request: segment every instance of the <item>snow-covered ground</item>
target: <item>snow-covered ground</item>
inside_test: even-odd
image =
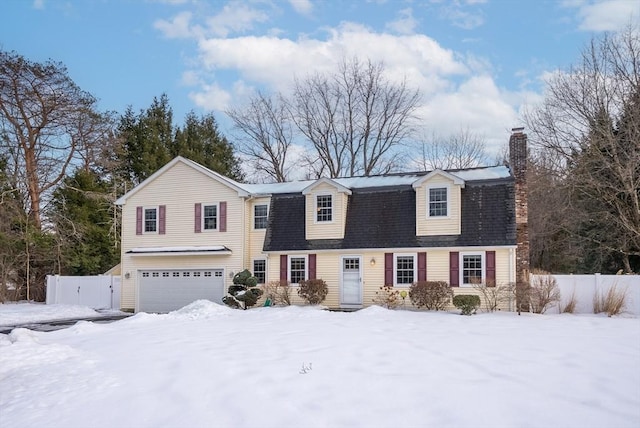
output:
[[[640,318],[585,315],[479,314],[471,317],[450,313],[391,311],[375,307],[352,313],[335,313],[308,307],[258,308],[246,311],[236,310],[200,300],[174,313],[163,315],[140,314],[109,324],[79,323],[68,329],[44,333],[21,329],[0,337],[0,422],[5,427],[298,427],[640,427]]]
[[[35,303],[19,302],[17,303],[10,303],[0,304],[0,326],[10,326],[29,323],[66,319],[96,317],[100,315],[97,311],[86,306],[57,304],[49,305],[41,303]]]

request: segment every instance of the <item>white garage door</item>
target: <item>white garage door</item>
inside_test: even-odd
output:
[[[139,280],[138,311],[147,312],[169,312],[183,307],[198,299],[206,299],[216,303],[222,304],[221,300],[224,294],[224,278],[222,269],[182,270],[174,269],[172,270],[145,270],[139,272]]]

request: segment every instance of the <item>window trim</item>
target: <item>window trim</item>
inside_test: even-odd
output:
[[[304,277],[306,281],[309,277],[309,271],[308,254],[303,254],[301,255],[289,255],[287,258],[287,279],[289,282],[290,286],[299,286],[299,283],[294,283],[291,279],[291,263],[293,259],[304,259],[305,266],[304,271]]]
[[[220,206],[219,202],[211,202],[209,203],[201,203],[201,214],[200,218],[201,228],[201,232],[212,232],[219,231],[220,225]],[[212,229],[205,228],[205,207],[209,206],[216,206],[216,227]]]
[[[410,287],[413,283],[417,281],[417,253],[393,253],[393,279],[394,287]],[[402,284],[398,283],[398,278],[397,274],[398,268],[398,257],[413,257],[413,281],[410,283],[404,283]]]
[[[481,283],[484,284],[486,283],[486,251],[468,251],[466,252],[459,252],[459,287],[472,288],[474,284],[468,283],[464,283],[464,256],[481,256],[481,270],[482,272]]]
[[[142,234],[159,234],[160,218],[159,206],[142,206]],[[146,214],[147,210],[155,210],[155,231],[146,231]]]
[[[253,230],[266,230],[267,228],[269,213],[269,204],[267,203],[257,203],[253,205]],[[265,224],[265,228],[256,228],[256,207],[258,207],[259,206],[266,206]]]
[[[264,262],[264,273],[265,281],[263,282],[258,282],[258,284],[262,284],[263,285],[267,283],[267,282],[268,262],[266,258],[257,258],[252,260],[252,272],[254,276],[256,272],[255,267],[255,262],[260,261]]]
[[[451,201],[452,195],[451,186],[447,184],[433,184],[426,187],[426,218],[435,220],[442,219],[451,219]],[[443,216],[432,216],[430,213],[430,207],[431,201],[430,196],[431,190],[435,190],[438,189],[446,189],[446,205],[447,215]]]
[[[314,207],[315,207],[314,223],[319,224],[330,224],[334,222],[334,202],[335,198],[333,193],[317,193],[314,198],[315,203]],[[320,209],[318,205],[318,197],[330,197],[331,205],[329,213],[331,217],[331,220],[319,220],[318,217],[320,213]]]

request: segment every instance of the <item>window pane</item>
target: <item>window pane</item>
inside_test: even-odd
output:
[[[205,205],[203,208],[203,228],[206,230],[213,230],[217,229],[217,205]]]
[[[433,188],[429,190],[429,217],[440,216],[447,216],[447,188]]]
[[[253,273],[254,275],[257,279],[259,284],[265,284],[266,282],[266,261],[264,260],[255,260],[253,264]]]
[[[464,255],[463,258],[463,284],[478,284],[482,282],[482,259],[481,255]]]
[[[267,227],[268,213],[268,209],[267,205],[256,205],[254,208],[254,229],[264,229]]]
[[[318,195],[317,198],[317,222],[325,222],[332,221],[332,195]]]
[[[396,284],[412,284],[414,281],[414,256],[398,256],[396,259]]]
[[[151,209],[145,209],[144,214],[144,232],[157,232],[157,210],[154,208]]]
[[[305,258],[292,257],[290,260],[290,281],[292,284],[296,284],[306,279],[305,270],[306,261]]]

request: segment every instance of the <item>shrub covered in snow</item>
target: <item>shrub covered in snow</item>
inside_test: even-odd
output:
[[[255,305],[263,292],[260,288],[256,287],[257,283],[257,278],[251,274],[249,270],[246,269],[233,276],[233,285],[230,286],[228,290],[228,296],[223,297],[223,302],[229,306],[236,308],[241,308],[245,309]]]
[[[322,303],[325,299],[328,293],[328,287],[325,281],[321,279],[310,279],[308,280],[300,281],[299,285],[298,294],[303,299],[308,303],[312,305],[316,305]]]
[[[457,295],[453,297],[453,304],[456,308],[461,309],[461,315],[470,315],[476,312],[477,309],[480,305],[480,297],[477,295]]]
[[[419,281],[412,284],[409,291],[409,296],[412,303],[419,308],[424,308],[428,310],[444,310],[451,300],[453,293],[448,283],[441,281]]]

